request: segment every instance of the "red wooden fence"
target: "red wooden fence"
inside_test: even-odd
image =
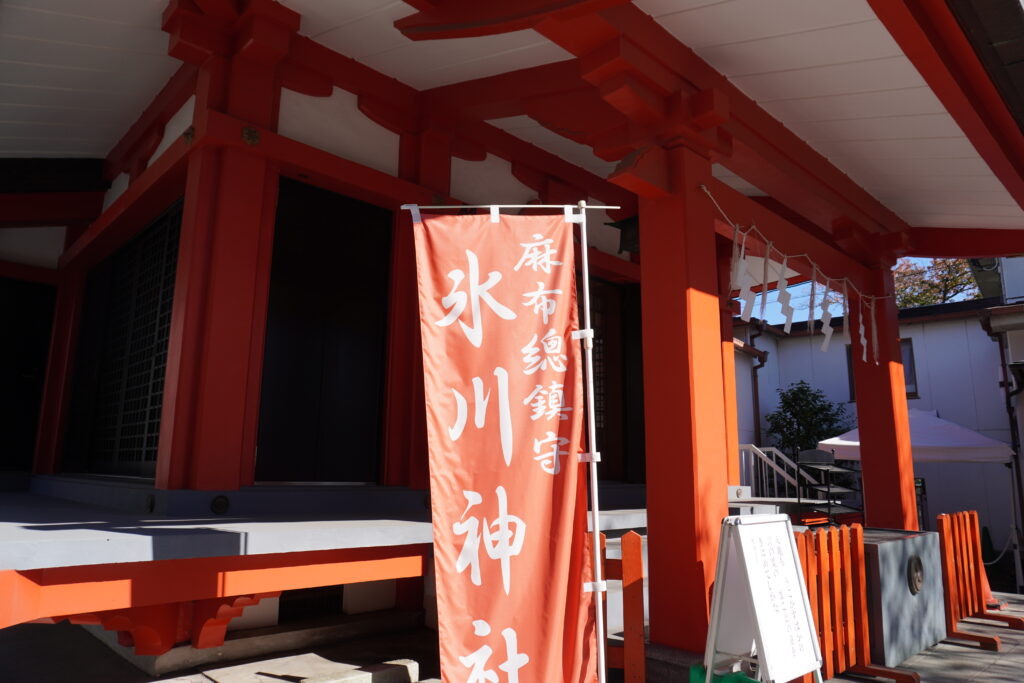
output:
[[[987,579],[982,558],[978,515],[976,511],[965,511],[938,515],[937,521],[940,538],[947,632],[947,637],[977,642],[984,649],[999,651],[1000,638],[958,630],[958,622],[967,617],[973,617],[997,621],[1013,629],[1024,630],[1024,618],[994,613],[987,608]]]
[[[822,674],[825,679],[848,672],[890,679],[902,683],[920,683],[920,676],[915,672],[878,666],[871,663],[863,534],[861,524],[849,526],[821,528],[796,533],[795,537],[817,631],[823,660]],[[626,683],[643,683],[645,674],[645,648],[642,539],[636,532],[628,532],[622,539],[622,559],[605,559],[606,579],[623,581],[624,638],[622,647],[610,642],[608,653],[609,667],[623,669]],[[810,683],[813,679],[808,674],[797,681]]]
[[[822,675],[826,679],[848,672],[890,679],[902,683],[919,683],[921,677],[915,672],[878,666],[871,663],[863,534],[862,525],[855,524],[848,526],[821,528],[794,533],[796,540],[812,612],[818,632],[820,648],[823,660]],[[810,674],[796,680],[809,683],[814,679]]]

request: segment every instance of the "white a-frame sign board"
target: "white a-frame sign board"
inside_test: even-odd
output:
[[[706,680],[710,683],[714,671],[729,671],[743,662],[756,664],[758,680],[771,683],[784,683],[807,673],[815,672],[817,681],[821,681],[821,655],[791,524],[788,515],[748,515],[726,517],[722,523],[711,618],[705,654]]]

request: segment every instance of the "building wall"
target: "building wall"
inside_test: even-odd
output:
[[[1001,386],[999,347],[982,329],[978,317],[973,317],[918,323],[909,322],[900,326],[900,337],[912,339],[919,398],[908,398],[908,408],[938,412],[938,416],[1010,444],[1011,435]],[[822,335],[781,337],[768,333],[755,340],[758,347],[769,351],[768,362],[759,372],[762,442],[771,442],[763,417],[778,407],[778,390],[802,379],[823,392],[829,399],[845,406],[852,426],[856,423],[856,404],[851,402],[845,343],[838,329],[827,352],[820,351]],[[976,508],[999,548],[1009,534],[1012,507],[1010,469],[1000,464],[933,463],[915,465],[915,475],[924,478],[928,496],[927,527],[933,528],[936,514]],[[753,437],[753,410],[750,389],[750,357],[737,352],[737,397],[741,444]],[[748,328],[741,328],[737,336],[749,337]],[[1024,355],[1024,332],[1018,343]]]
[[[1019,257],[1005,258],[1000,258],[1000,265],[1002,277],[1004,296],[1004,302],[1008,304],[1017,303],[1024,301],[1024,256]]]

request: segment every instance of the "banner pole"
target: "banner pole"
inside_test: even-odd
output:
[[[596,420],[594,410],[595,403],[593,373],[593,349],[594,337],[591,325],[588,249],[587,235],[586,202],[581,200],[578,204],[580,215],[579,220],[580,228],[583,304],[583,329],[590,334],[582,339],[586,371],[585,376],[586,388],[587,436],[588,450],[590,451],[589,464],[590,511],[592,538],[595,620],[596,626],[598,679],[600,683],[606,683],[606,638],[603,614],[604,585],[600,538],[601,534],[597,463],[600,459],[596,441]]]

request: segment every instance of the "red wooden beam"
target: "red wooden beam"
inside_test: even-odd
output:
[[[198,69],[193,64],[182,64],[107,156],[105,174],[108,179],[112,179],[122,172],[129,172],[136,176],[141,172],[162,137],[164,127],[169,119],[174,115],[195,91]]]
[[[0,628],[39,619],[109,610],[349,583],[422,576],[429,547],[421,545],[347,549],[226,557],[217,557],[51,568],[20,571],[0,571],[0,593],[6,597],[0,604]]]
[[[906,256],[940,258],[979,258],[1024,255],[1024,229],[939,228],[918,227],[908,231],[909,245]]]
[[[184,139],[179,139],[132,183],[97,220],[92,223],[78,239],[66,249],[59,259],[59,266],[62,270],[72,264],[85,268],[89,268],[126,242],[183,194],[185,165],[189,144]]]
[[[489,124],[462,115],[461,106],[470,101],[466,88],[451,90],[440,88],[421,94],[416,90],[365,65],[331,50],[305,37],[293,37],[291,52],[282,65],[299,67],[321,75],[337,86],[360,96],[360,108],[384,126],[401,133],[420,133],[427,129],[451,133],[456,154],[461,140],[482,147],[485,151],[536,169],[587,191],[590,196],[607,202],[635,208],[635,198],[629,193],[599,177]],[[554,68],[558,75],[567,77],[576,67],[571,61]],[[491,93],[495,97],[500,96],[499,89],[503,81],[498,79]],[[501,114],[501,108],[493,108],[488,115]],[[415,122],[417,130],[401,130]],[[407,112],[409,118],[396,116],[396,112]],[[538,94],[549,92],[546,85]]]
[[[630,192],[545,150],[541,149],[491,125],[476,121],[459,121],[458,130],[461,135],[482,145],[487,151],[510,161],[515,161],[534,168],[564,181],[568,184],[586,191],[592,197],[613,205],[622,206],[624,212],[636,213],[636,197]]]
[[[681,80],[683,95],[718,89],[729,102],[730,118],[722,127],[734,137],[735,149],[731,155],[723,155],[716,160],[827,230],[837,221],[851,219],[863,228],[873,232],[901,231],[907,228],[906,223],[770,115],[639,8],[630,3],[571,21],[541,23],[536,27],[539,32],[579,57],[584,58],[608,42],[625,37],[649,58],[655,60]]]
[[[1020,206],[1024,207],[1024,135],[946,2],[907,2],[903,0],[868,0],[873,10],[982,157]]]
[[[52,285],[57,285],[59,278],[59,274],[57,270],[3,260],[0,260],[0,278],[5,278],[23,281]]]
[[[629,1],[625,0],[493,0],[483,3],[476,0],[447,0],[430,4],[419,12],[395,21],[394,26],[410,40],[445,39],[491,35],[532,28],[543,20],[562,20],[583,15]]]
[[[104,193],[97,191],[87,192],[36,192],[13,194],[0,194],[0,227],[63,226],[69,223],[94,220],[99,214],[102,208]]]
[[[619,258],[601,251],[591,246],[588,250],[588,259],[591,275],[616,283],[639,283],[641,270],[639,264]]]
[[[808,254],[818,265],[820,269],[830,277],[848,277],[853,284],[862,289],[866,288],[872,271],[837,247],[815,238],[803,230],[752,199],[747,197],[716,179],[712,179],[708,185],[712,195],[732,221],[743,228],[754,225],[771,240],[775,249],[784,254]],[[788,267],[806,274],[811,272],[811,266],[803,259],[789,262]],[[719,233],[731,239],[733,235],[732,228],[722,219],[715,223]],[[755,255],[759,247],[762,252],[764,246],[753,235],[747,241],[748,251],[753,247]]]

